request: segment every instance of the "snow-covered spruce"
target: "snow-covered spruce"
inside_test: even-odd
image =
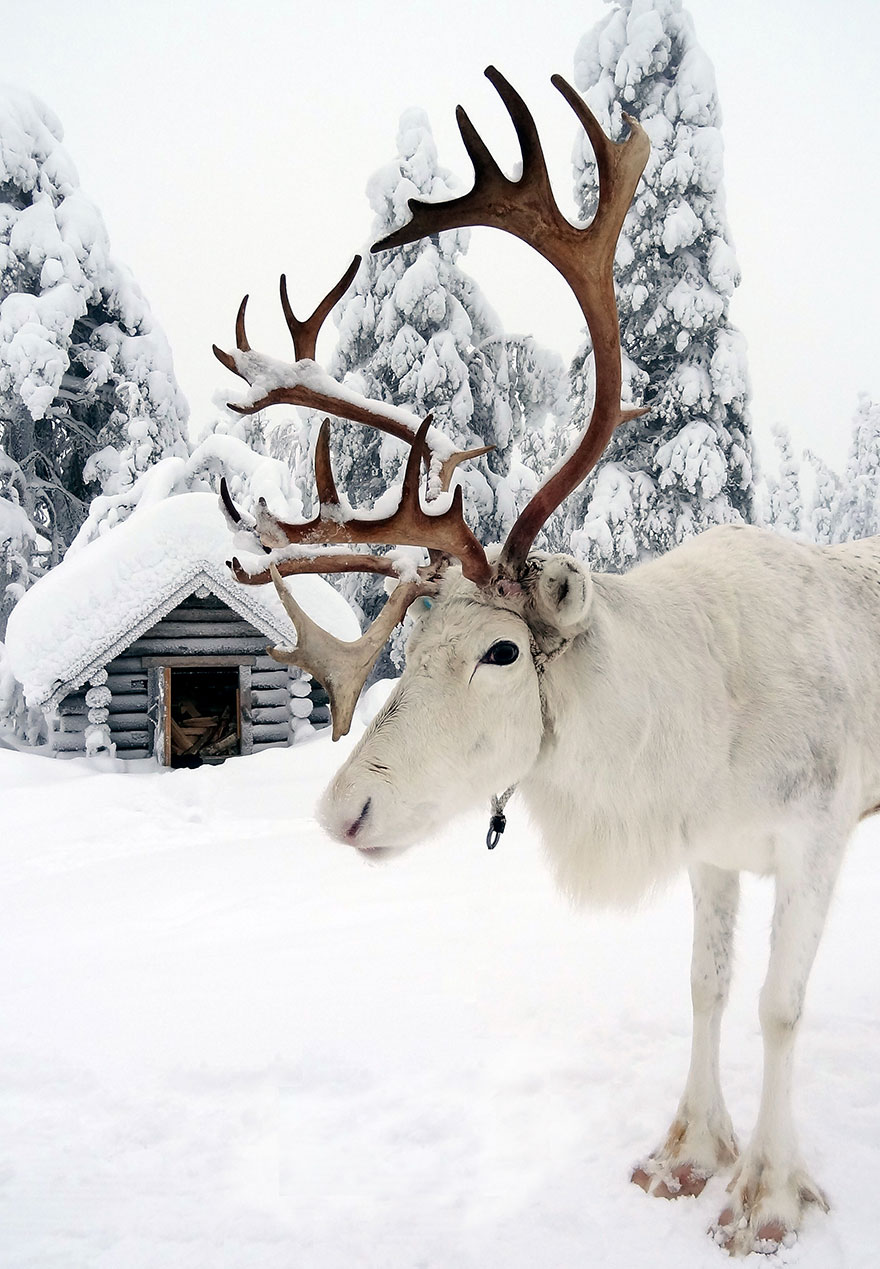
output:
[[[841,492],[832,511],[832,533],[834,541],[848,541],[880,533],[880,406],[866,393],[861,393],[853,420],[850,448]]]
[[[579,494],[571,499],[555,527],[556,543],[601,569],[624,569],[637,559],[656,554],[714,524],[752,519],[753,483],[745,341],[728,320],[728,306],[740,276],[725,215],[720,111],[712,66],[696,39],[692,21],[678,0],[622,0],[580,43],[575,60],[575,82],[603,125],[615,139],[627,133],[622,111],[637,117],[651,139],[652,154],[620,238],[615,267],[624,357],[624,401],[650,406],[650,413],[619,428],[601,466]],[[589,341],[572,364],[572,422],[557,435],[555,454],[560,456],[582,429],[592,401],[592,366]],[[591,220],[597,200],[597,172],[588,140],[580,133],[575,150],[575,192],[582,220]]]
[[[778,531],[790,535],[798,535],[804,527],[805,516],[800,476],[801,468],[788,428],[778,423],[773,429],[773,436],[779,459],[778,476],[768,475],[766,482],[767,498],[766,523]]]
[[[164,455],[186,456],[185,427],[187,407],[175,379],[169,348],[131,274],[110,255],[108,235],[98,209],[81,191],[74,166],[62,143],[62,124],[46,106],[26,92],[4,87],[0,92],[0,396],[0,507],[0,634],[11,603],[34,574],[34,556],[47,563],[56,564],[84,520],[93,493],[118,491]],[[10,581],[17,588],[7,596],[1,593]]]

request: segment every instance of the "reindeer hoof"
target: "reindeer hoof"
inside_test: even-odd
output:
[[[782,1246],[791,1247],[797,1239],[796,1231],[787,1228],[781,1220],[770,1220],[762,1224],[755,1230],[750,1227],[748,1217],[744,1214],[737,1220],[732,1209],[728,1207],[720,1215],[716,1223],[710,1228],[709,1232],[716,1244],[732,1256],[754,1252],[761,1254],[775,1254]]]
[[[740,1166],[729,1187],[731,1201],[708,1232],[717,1245],[732,1255],[745,1255],[750,1253],[771,1254],[794,1245],[804,1209],[810,1203],[828,1211],[828,1202],[821,1190],[799,1168],[787,1174],[769,1167],[762,1159],[752,1158]]]
[[[630,1180],[652,1196],[668,1199],[672,1199],[684,1196],[695,1197],[702,1193],[710,1174],[692,1164],[681,1164],[671,1168],[652,1167],[652,1161],[647,1165],[635,1167]]]

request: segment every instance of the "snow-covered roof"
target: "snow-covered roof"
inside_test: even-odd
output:
[[[126,521],[67,558],[32,587],[16,605],[9,620],[5,643],[11,669],[22,685],[29,705],[52,705],[92,675],[201,585],[206,587],[275,643],[292,647],[297,637],[272,584],[248,586],[237,583],[224,565],[231,552],[231,536],[214,494],[186,493],[135,511]],[[344,598],[319,576],[303,575],[286,581],[299,603],[322,627],[342,639],[353,640],[361,634],[355,614]]]

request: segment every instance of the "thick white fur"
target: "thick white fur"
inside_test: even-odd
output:
[[[669,1137],[645,1165],[654,1189],[674,1193],[683,1168],[706,1175],[730,1162],[737,1150],[718,1081],[718,1033],[727,991],[738,873],[741,869],[776,877],[777,901],[770,968],[760,1002],[765,1048],[764,1090],[756,1130],[735,1171],[729,1209],[717,1227],[717,1239],[734,1252],[766,1248],[795,1232],[805,1201],[825,1202],[799,1161],[790,1108],[791,1052],[805,988],[845,842],[859,818],[880,805],[880,538],[825,549],[801,545],[756,528],[730,526],[713,530],[625,576],[593,576],[567,557],[531,556],[522,595],[489,596],[454,574],[410,641],[406,670],[397,689],[324,795],[320,814],[329,831],[364,850],[404,846],[516,782],[540,829],[560,886],[577,902],[628,903],[685,866],[690,870],[696,911],[693,964],[694,1046],[686,1089]],[[498,638],[516,641],[522,653],[510,667],[480,664],[482,655]],[[545,665],[543,711],[530,640],[544,653],[565,649]]]

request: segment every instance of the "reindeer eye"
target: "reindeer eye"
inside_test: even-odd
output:
[[[481,663],[505,666],[512,664],[519,657],[519,649],[516,643],[508,640],[500,640],[491,646],[481,659]]]

